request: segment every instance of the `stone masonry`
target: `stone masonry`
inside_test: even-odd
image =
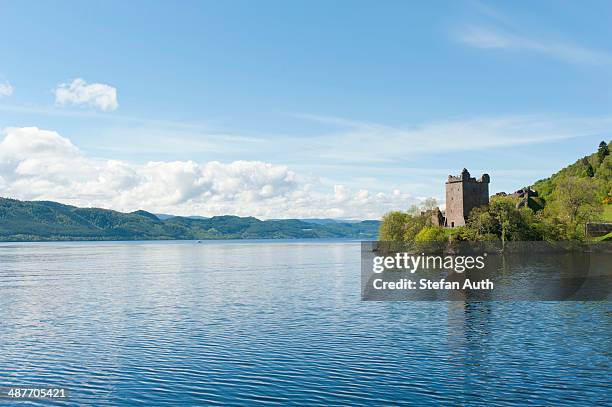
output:
[[[465,225],[467,219],[472,209],[489,204],[489,188],[490,178],[488,174],[483,174],[481,178],[477,179],[471,176],[468,170],[464,168],[459,176],[455,176],[449,175],[445,185],[446,189],[446,205],[444,226],[452,228]]]

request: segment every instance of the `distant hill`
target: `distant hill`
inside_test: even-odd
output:
[[[185,217],[157,215],[141,210],[130,213],[94,208],[80,208],[49,201],[22,201],[0,197],[0,241],[46,241],[69,240],[155,240],[170,239],[193,240],[216,239],[278,239],[333,238],[373,239],[377,237],[380,222],[374,220],[358,222],[332,222],[324,224],[299,220],[267,220],[263,221],[253,217],[219,216],[208,218]]]
[[[358,223],[362,221],[358,220],[340,219],[326,218],[305,218],[301,219],[296,219],[308,223],[320,224],[343,223]],[[155,214],[155,216],[161,220],[164,220],[175,217],[178,215],[162,214]],[[191,216],[183,216],[191,219],[210,219],[202,216],[193,215]],[[273,220],[284,220],[282,219],[270,219]],[[145,212],[143,211],[136,211],[139,212]]]
[[[343,219],[321,218],[306,218],[304,219],[298,219],[300,220],[309,223],[322,224],[322,225],[326,224],[341,223],[358,223],[362,221],[357,220]]]
[[[155,214],[156,217],[161,220],[166,220],[170,218],[177,217],[177,215],[163,214]],[[195,215],[191,215],[193,216],[182,216],[184,217],[194,219],[208,219],[208,217],[199,216]]]

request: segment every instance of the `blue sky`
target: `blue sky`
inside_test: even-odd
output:
[[[229,213],[267,217],[312,216],[375,217],[396,206],[399,210],[425,196],[442,199],[445,176],[467,167],[478,176],[484,170],[492,175],[492,192],[519,188],[547,175],[595,149],[598,142],[612,135],[612,34],[610,2],[498,2],[233,1],[229,2],[1,2],[0,83],[11,87],[0,99],[0,126],[5,136],[2,180],[3,194],[23,199],[54,199],[70,203],[132,210],[137,203],[150,210],[207,215]],[[65,138],[70,140],[83,167],[72,179],[49,163],[69,156],[40,154],[41,131],[52,131],[54,141],[42,143],[54,153]],[[161,180],[146,169],[149,162],[173,164],[172,180]],[[104,85],[102,92],[113,88],[116,96],[109,105],[92,98],[90,84]],[[109,162],[119,161],[130,175],[117,181],[115,171],[108,172]],[[80,77],[83,93],[58,96],[58,88],[68,89]],[[117,190],[112,196],[100,192],[110,185]],[[34,127],[40,132],[13,130]],[[91,186],[94,179],[109,183]],[[214,171],[206,164],[220,162]]]

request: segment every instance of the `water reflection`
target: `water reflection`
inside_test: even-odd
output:
[[[70,389],[73,405],[203,405],[248,405],[257,403],[315,405],[400,405],[404,404],[485,405],[516,403],[602,405],[607,401],[612,327],[608,302],[541,302],[481,301],[469,291],[458,301],[373,302],[360,300],[360,250],[358,242],[289,242],[75,243],[29,245],[0,245],[0,373],[0,386],[23,384],[64,386]]]
[[[472,300],[572,300],[576,301],[609,299],[612,293],[612,244],[587,245],[579,246],[573,243],[523,242],[508,243],[503,250],[495,243],[479,242],[475,244],[467,243],[450,248],[422,245],[380,242],[363,242],[362,247],[362,299],[369,300],[451,300],[457,301]],[[383,262],[388,261],[389,266],[382,267]],[[471,267],[466,267],[467,261],[471,261]]]

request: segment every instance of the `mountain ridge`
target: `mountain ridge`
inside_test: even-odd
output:
[[[0,241],[59,241],[82,240],[197,240],[220,239],[280,239],[335,238],[371,239],[377,238],[380,222],[376,220],[367,220],[359,222],[332,222],[323,224],[296,219],[270,220],[262,220],[252,217],[242,217],[231,215],[214,216],[209,218],[173,216],[162,220],[158,215],[142,210],[126,213],[100,208],[82,208],[51,201],[23,201],[7,198],[0,198]]]

